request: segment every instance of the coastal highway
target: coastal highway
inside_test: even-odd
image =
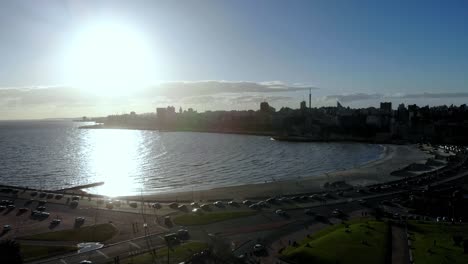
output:
[[[315,218],[304,214],[304,208],[312,208],[316,214],[324,215],[328,219],[333,209],[340,209],[346,214],[350,214],[353,212],[366,209],[355,200],[345,199],[337,200],[326,203],[322,203],[311,206],[306,206],[303,208],[287,209],[288,217],[283,217],[273,213],[278,206],[272,205],[271,208],[261,211],[256,215],[200,226],[186,227],[190,233],[190,239],[195,240],[204,241],[210,243],[213,237],[208,234],[213,234],[225,240],[234,242],[234,249],[244,243],[243,249],[236,250],[236,254],[242,253],[243,251],[248,252],[258,240],[266,244],[270,243],[281,236],[317,222]],[[175,231],[181,227],[174,227],[163,233],[157,233],[151,234],[146,237],[140,237],[133,239],[112,244],[105,245],[103,248],[83,253],[75,253],[46,260],[42,260],[31,262],[37,264],[42,263],[46,263],[50,264],[55,263],[63,264],[78,263],[83,260],[90,260],[94,263],[106,263],[113,261],[114,257],[119,256],[121,260],[125,258],[130,258],[134,255],[148,251],[148,248],[152,249],[164,247],[165,243],[163,238],[165,233]],[[371,204],[377,204],[382,200],[396,195],[396,193],[386,193],[388,194],[370,195],[368,198]]]
[[[362,212],[369,212],[370,208],[379,205],[381,201],[395,198],[408,190],[399,190],[399,191],[362,195],[355,194],[353,198],[330,199],[325,202],[318,202],[294,203],[294,208],[287,208],[289,204],[274,204],[255,215],[201,226],[188,227],[192,240],[204,241],[210,243],[212,238],[209,234],[213,234],[227,241],[231,241],[235,255],[242,255],[249,254],[256,243],[268,245],[288,234],[306,228],[314,229],[324,223],[338,223],[343,220],[332,217],[331,212],[335,209],[341,210],[346,216],[358,215]],[[51,259],[36,261],[31,263],[57,263],[61,264],[78,263],[83,260],[90,260],[94,263],[108,263],[118,256],[122,259],[130,258],[134,255],[165,246],[163,237],[165,233],[177,230],[179,226],[165,232],[152,233],[146,237],[141,237],[112,244],[105,245],[103,248],[83,253],[76,253]],[[468,176],[468,171],[434,182],[431,186],[438,186]],[[306,208],[311,209],[315,214],[324,216],[324,221],[318,221],[313,217],[303,214]],[[279,216],[273,212],[278,208],[283,208],[287,213],[287,217]],[[357,200],[366,200],[367,206],[361,205]]]
[[[331,212],[335,209],[341,210],[348,216],[359,216],[361,212],[369,212],[371,207],[377,206],[384,200],[395,198],[409,190],[403,189],[378,193],[359,193],[353,190],[346,192],[344,197],[333,195],[324,201],[315,201],[311,199],[303,202],[293,202],[272,204],[260,211],[256,215],[195,227],[188,228],[191,235],[190,239],[211,243],[213,238],[212,234],[230,243],[236,255],[242,255],[249,254],[256,243],[261,243],[267,246],[271,245],[289,234],[308,228],[312,230],[322,227],[324,223],[337,223],[342,219],[333,218]],[[129,258],[136,254],[163,247],[164,243],[163,237],[165,233],[175,231],[180,227],[175,227],[171,230],[161,227],[162,231],[153,233],[147,236],[105,245],[103,248],[83,253],[76,253],[45,260],[36,261],[31,263],[78,263],[83,260],[90,260],[94,263],[108,263],[113,261],[114,257],[119,256],[121,260]],[[442,186],[446,184],[451,183],[468,176],[468,171],[463,171],[451,176],[437,179],[431,183],[432,187]],[[315,214],[324,216],[323,221],[318,221],[314,218],[303,213],[306,208],[311,209]],[[280,207],[288,213],[287,217],[277,215],[273,212]],[[420,185],[412,185],[404,187],[413,190],[423,188],[424,184]],[[363,205],[357,200],[366,200],[367,206]],[[215,210],[233,210],[227,206],[226,208],[218,208]],[[275,253],[276,249],[270,248],[271,253]]]

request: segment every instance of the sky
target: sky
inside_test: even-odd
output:
[[[352,107],[377,106],[380,101],[420,105],[463,104],[468,98],[468,1],[368,1],[364,0],[290,1],[263,0],[209,1],[141,1],[84,1],[18,0],[0,1],[0,119],[27,119],[109,115],[135,111],[139,113],[154,112],[156,107],[170,105],[195,108],[200,111],[211,110],[258,109],[260,101],[267,101],[278,109],[284,106],[297,108],[300,101],[308,98],[309,88],[312,92],[312,106],[335,105],[337,100]]]

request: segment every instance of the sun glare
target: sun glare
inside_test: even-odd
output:
[[[111,23],[96,23],[87,25],[78,32],[75,39],[73,40],[69,64],[70,66],[70,74],[73,85],[84,91],[90,92],[97,95],[112,96],[116,96],[127,95],[150,84],[153,68],[151,64],[152,55],[150,46],[145,39],[143,34],[127,25]]]

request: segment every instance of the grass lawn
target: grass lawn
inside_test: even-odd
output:
[[[298,247],[289,246],[282,252],[282,256],[287,259],[297,263],[343,264],[350,263],[358,263],[362,264],[369,263],[384,263],[388,254],[388,243],[389,229],[387,223],[372,220],[364,221],[357,221],[346,222],[350,226],[346,229],[344,224],[337,224],[324,229],[314,234],[300,242]]]
[[[187,214],[181,215],[174,218],[174,222],[178,225],[187,225],[185,226],[194,225],[202,225],[216,222],[223,221],[230,219],[242,217],[249,216],[256,214],[254,211],[250,212],[212,212],[201,214],[203,215]]]
[[[199,242],[192,242],[173,247],[173,251],[170,251],[169,255],[170,263],[178,263],[182,262],[186,260],[195,253],[199,252],[206,248],[207,248],[207,244]],[[133,264],[140,264],[153,263],[153,258],[151,253],[145,253],[140,255],[133,257]],[[163,263],[167,263],[167,252],[168,254],[167,246],[158,250],[155,257],[159,264],[164,259]],[[122,262],[127,264],[127,261]]]
[[[22,251],[24,261],[26,262],[45,257],[50,257],[55,255],[59,255],[71,252],[74,252],[78,250],[77,247],[65,246],[47,246],[25,245],[21,245],[21,253]]]
[[[21,237],[21,239],[28,240],[34,240],[57,241],[65,241],[88,242],[102,242],[107,240],[111,238],[116,234],[118,230],[114,225],[110,224],[98,224],[98,225],[82,227],[78,228],[51,232],[43,233],[29,236]]]
[[[463,246],[454,246],[453,235],[461,235],[464,239],[468,239],[468,225],[451,225],[415,222],[410,222],[408,227],[412,241],[412,250],[415,263],[423,263],[427,264],[438,263],[451,263],[455,264],[460,263],[468,263],[468,254],[463,254]],[[436,245],[434,247],[434,240],[436,241]]]

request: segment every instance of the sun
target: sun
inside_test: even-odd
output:
[[[72,42],[69,63],[69,73],[72,84],[83,91],[90,92],[97,95],[110,96],[117,96],[128,95],[148,85],[153,74],[151,47],[145,39],[145,36],[129,26],[124,24],[112,23],[101,23],[88,24],[78,32]]]

